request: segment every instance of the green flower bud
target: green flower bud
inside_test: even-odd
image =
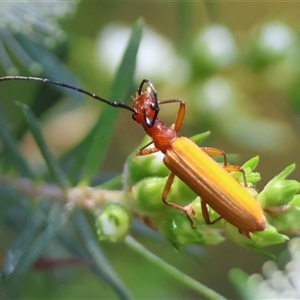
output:
[[[295,163],[286,168],[279,174],[272,179],[265,187],[261,193],[257,197],[258,201],[263,208],[273,207],[280,206],[287,204],[292,200],[294,196],[300,189],[300,183],[294,180],[286,180],[285,177],[289,175],[295,168]]]
[[[170,213],[173,214],[173,213],[182,214],[182,213],[175,209],[165,204],[162,200],[162,196],[163,190],[165,186],[167,178],[158,178],[153,177],[142,180],[134,186],[131,190],[131,199],[133,200],[133,204],[134,210],[137,216],[147,225],[152,228],[158,229],[159,225],[164,220],[166,215]],[[196,198],[196,194],[181,181],[177,178],[175,178],[167,197],[167,201],[183,206],[187,205],[191,202]],[[189,223],[190,227],[192,225]]]
[[[134,202],[137,209],[148,212],[158,212],[165,209],[166,205],[162,202],[161,198],[162,192],[166,182],[166,178],[152,177],[154,178],[147,178],[138,182],[135,186],[132,187],[131,192],[132,198]]]
[[[252,158],[245,162],[242,166],[246,173],[249,173],[256,169],[257,166],[259,162],[259,156],[256,156]]]
[[[224,227],[226,231],[228,238],[234,242],[241,245],[260,251],[262,247],[264,247],[277,244],[286,242],[289,238],[286,236],[279,233],[274,226],[268,225],[266,229],[263,231],[252,233],[250,233],[251,238],[249,238],[240,233],[238,229],[234,226],[227,222],[224,222]]]
[[[300,207],[300,194],[296,194],[298,195],[295,195],[293,199],[290,203],[291,205],[298,206]]]
[[[127,159],[125,166],[124,165],[123,180],[125,189],[128,189],[136,183],[145,178],[152,177],[164,177],[168,175],[169,171],[165,165],[164,166],[163,159],[164,155],[159,151],[155,153],[143,156],[137,156],[133,152]],[[146,145],[150,140],[147,136],[138,147],[137,149],[139,149]],[[149,146],[153,148],[153,145]]]
[[[96,223],[98,238],[101,240],[106,240],[112,242],[117,242],[123,240],[126,236],[129,230],[131,222],[130,216],[125,208],[117,204],[110,204],[104,208],[104,209],[97,218]]]
[[[299,234],[300,230],[300,195],[296,195],[293,200],[289,204],[282,207],[281,206],[281,211],[274,214],[270,217],[270,223],[274,226],[275,226],[278,231],[281,231],[286,232],[292,234]],[[273,213],[271,211],[269,214]]]
[[[136,203],[136,207],[141,210],[151,212],[160,212],[169,207],[164,204],[161,198],[166,183],[167,177],[162,178],[156,177],[147,178],[138,182],[133,188],[132,186],[131,194],[133,199]],[[183,206],[187,205],[195,199],[197,195],[179,179],[175,178],[172,185],[168,195],[167,200]]]
[[[195,244],[199,245],[204,244],[216,244],[223,241],[224,239],[222,232],[211,227],[206,225],[201,225],[194,229],[191,226],[190,222],[184,214],[179,212],[173,212],[165,215],[163,219],[159,228],[160,231],[176,248],[180,245],[190,245]]]
[[[247,183],[251,188],[251,184],[255,184],[262,179],[259,173],[257,172],[253,172],[257,165],[259,160],[259,157],[257,156],[252,158],[243,164],[242,167],[245,173]],[[244,177],[242,172],[230,172],[231,175],[242,184],[244,185]]]
[[[194,211],[195,211],[195,215],[193,218],[197,227],[202,227],[203,229],[203,225],[215,230],[216,229],[223,229],[223,223],[221,220],[213,224],[208,225],[204,219],[201,207],[201,202],[200,197],[197,197],[191,204]],[[218,218],[219,218],[219,216],[208,204],[207,207],[208,212],[211,222],[212,222]]]
[[[252,235],[251,242],[252,240],[254,246],[258,248],[262,248],[270,245],[274,245],[282,243],[284,243],[289,240],[289,237],[285,235],[279,233],[276,228],[270,225],[268,225],[266,229],[264,231],[258,232],[253,233]],[[252,245],[250,242],[249,245]]]
[[[243,170],[244,169],[246,176],[247,183],[255,184],[261,180],[261,177],[259,173],[257,172],[253,172],[257,166],[259,161],[259,156],[256,156],[250,159],[242,165]]]
[[[197,194],[193,191],[181,180],[177,177],[175,177],[167,198],[168,201],[176,203],[183,206],[190,204],[197,196]]]

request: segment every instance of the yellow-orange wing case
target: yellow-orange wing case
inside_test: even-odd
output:
[[[164,161],[165,165],[184,182],[212,208],[227,221],[234,225],[240,229],[247,232],[260,231],[264,230],[266,226],[266,222],[261,208],[254,197],[242,186],[223,168],[203,151],[192,141],[185,137],[181,137],[172,143],[172,148],[167,150],[165,154]]]

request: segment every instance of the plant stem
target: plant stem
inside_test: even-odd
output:
[[[179,280],[195,290],[200,293],[208,299],[226,299],[226,298],[207,287],[190,277],[180,271],[174,267],[170,265],[160,258],[148,250],[134,239],[133,237],[127,235],[125,242],[129,247],[135,251],[140,254],[152,263],[154,263],[161,268],[171,275],[175,278]]]

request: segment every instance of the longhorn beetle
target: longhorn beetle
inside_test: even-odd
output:
[[[245,184],[246,186],[246,180],[244,170],[240,167],[228,164],[226,155],[224,151],[218,149],[207,147],[199,147],[189,139],[185,137],[178,137],[177,133],[180,129],[184,119],[185,113],[185,101],[178,99],[158,100],[157,93],[154,86],[150,80],[143,79],[134,98],[132,106],[116,101],[109,101],[97,95],[82,89],[71,86],[67,84],[36,77],[10,76],[5,77],[0,77],[0,81],[15,80],[24,80],[37,81],[59,86],[77,91],[114,107],[125,109],[131,111],[133,120],[140,124],[148,135],[152,138],[152,141],[136,153],[138,156],[151,154],[160,151],[164,154],[163,162],[171,172],[169,175],[162,193],[162,200],[165,204],[174,208],[184,213],[191,222],[192,227],[195,227],[192,217],[196,214],[190,206],[184,207],[168,201],[167,197],[172,185],[175,175],[179,178],[201,198],[201,206],[204,219],[207,224],[212,224],[222,218],[238,228],[245,236],[250,237],[250,232],[263,231],[266,227],[266,221],[262,209],[253,196],[236,180],[227,172],[234,171],[242,172]],[[179,108],[174,125],[169,128],[163,122],[158,119],[160,105],[178,102]],[[218,213],[220,217],[213,221],[210,220],[207,204]],[[213,156],[222,156],[224,163],[223,167],[210,157]],[[147,147],[152,144],[155,146],[151,148]]]

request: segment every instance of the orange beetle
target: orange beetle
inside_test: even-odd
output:
[[[207,224],[212,224],[222,218],[238,228],[240,232],[249,237],[251,232],[262,231],[266,228],[266,221],[262,209],[255,198],[236,180],[227,172],[232,171],[242,171],[246,185],[244,170],[240,167],[227,164],[227,158],[225,152],[218,149],[206,147],[199,147],[193,142],[185,137],[177,137],[177,133],[181,126],[184,119],[185,111],[185,102],[179,99],[174,99],[159,101],[157,97],[157,93],[152,83],[148,80],[144,79],[141,83],[134,99],[132,107],[120,102],[112,102],[87,91],[63,83],[51,81],[47,79],[34,77],[12,76],[0,77],[0,81],[11,80],[29,80],[42,82],[60,86],[78,91],[94,98],[109,105],[129,110],[133,113],[132,117],[137,123],[141,124],[147,134],[152,138],[152,142],[141,149],[135,154],[140,155],[146,155],[160,151],[165,155],[163,161],[164,163],[171,172],[168,178],[162,193],[162,201],[166,204],[186,214],[194,228],[194,223],[192,218],[195,213],[190,206],[184,207],[166,200],[175,176],[177,176],[201,198],[201,206],[204,219]],[[157,118],[159,111],[159,105],[168,104],[170,103],[179,103],[179,109],[174,125],[169,128],[161,121]],[[221,216],[213,221],[210,220],[207,204]],[[209,156],[222,156],[224,160],[224,167],[222,167]],[[144,84],[147,84],[147,90],[143,90]],[[151,148],[147,148],[151,143],[155,145]]]

